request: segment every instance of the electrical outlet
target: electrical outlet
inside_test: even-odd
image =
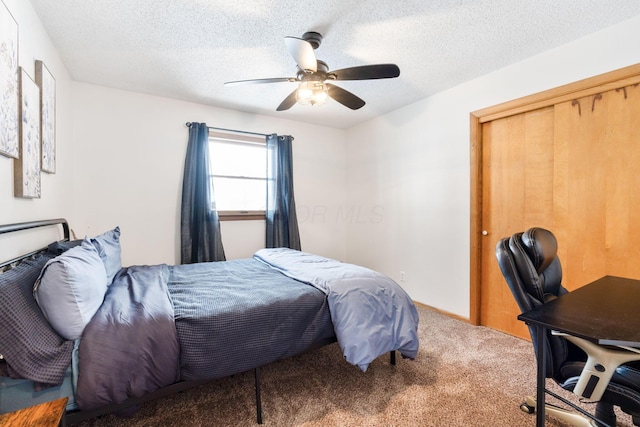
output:
[[[404,282],[405,280],[405,273],[404,271],[400,271],[400,281]]]

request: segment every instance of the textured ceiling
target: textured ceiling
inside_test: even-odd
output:
[[[321,0],[102,0],[30,0],[74,80],[104,86],[341,128],[347,128],[459,84],[640,14],[640,1],[634,0],[417,0]],[[315,54],[333,69],[379,63],[395,63],[401,68],[400,78],[385,80],[340,82],[336,83],[367,101],[363,108],[353,111],[333,101],[321,106],[295,106],[284,112],[275,112],[276,107],[295,87],[294,83],[224,87],[224,81],[295,76],[296,66],[284,44],[284,36],[301,37],[305,31],[319,31],[325,38]]]

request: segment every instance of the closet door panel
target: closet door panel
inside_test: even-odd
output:
[[[640,91],[635,85],[555,105],[556,152],[566,151],[566,171],[558,171],[557,185],[563,187],[559,194],[565,194],[566,213],[554,231],[561,243],[561,259],[563,263],[565,287],[572,290],[606,275],[615,275],[636,278],[640,278],[640,251],[636,243],[640,237],[640,119]]]
[[[502,276],[495,257],[495,248],[499,239],[535,225],[552,228],[553,222],[553,178],[554,174],[553,149],[553,106],[493,121],[483,125],[483,192],[483,228],[488,234],[482,238],[482,281],[484,285],[481,292],[481,324],[518,336],[527,337],[528,331],[523,323],[516,319],[518,308]]]
[[[604,132],[602,108],[592,110],[593,96],[555,105],[555,140],[556,150],[564,155],[563,161],[558,164],[556,183],[559,209],[556,227],[552,229],[559,242],[560,250],[559,256],[563,267],[563,285],[571,290],[605,275],[606,269],[606,257],[604,251],[606,232],[606,217],[607,147],[603,144]]]
[[[603,93],[603,113],[606,112],[606,129],[603,133],[603,140],[608,149],[607,163],[608,167],[607,181],[606,236],[605,246],[607,257],[607,274],[627,277],[640,278],[640,113],[640,88],[635,85]]]

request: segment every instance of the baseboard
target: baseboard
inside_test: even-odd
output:
[[[470,319],[468,318],[463,317],[459,315],[442,310],[422,303],[415,301],[413,301],[416,306],[433,311],[446,316],[466,323],[470,323]]]

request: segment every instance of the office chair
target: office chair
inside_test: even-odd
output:
[[[631,415],[635,426],[640,426],[640,362],[640,355],[632,349],[624,350],[614,347],[600,346],[584,339],[548,331],[545,337],[546,377],[551,378],[564,389],[572,392],[591,402],[597,402],[595,416],[606,425],[616,426],[614,406]],[[502,239],[496,245],[496,256],[503,275],[521,311],[526,312],[568,292],[562,285],[562,269],[557,253],[557,240],[550,231],[540,228],[532,228]],[[603,425],[579,414],[547,403],[544,410],[550,415],[576,426],[594,426]],[[530,413],[535,412],[535,399],[528,396],[520,408]],[[537,357],[537,339],[534,327],[528,327]],[[587,384],[593,374],[601,377],[595,389]]]

